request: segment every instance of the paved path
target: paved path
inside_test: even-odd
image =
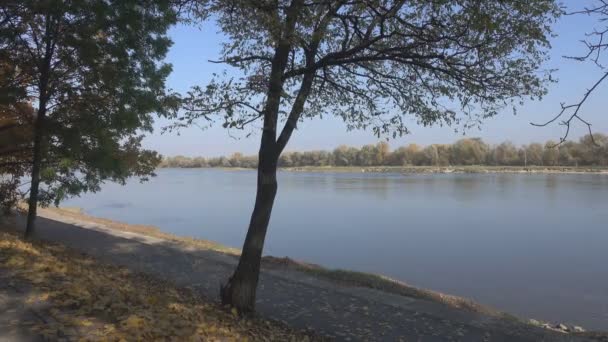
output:
[[[554,332],[520,323],[500,321],[488,316],[448,308],[438,303],[395,295],[369,289],[340,286],[296,272],[288,271],[263,270],[260,279],[257,304],[258,313],[266,318],[282,321],[296,328],[313,330],[318,333],[345,341],[575,341],[584,341],[580,337]],[[100,224],[63,217],[53,213],[46,213],[38,221],[37,238],[64,244],[105,261],[129,267],[134,270],[148,273],[171,280],[179,285],[193,288],[212,300],[219,298],[219,284],[229,276],[237,262],[235,258],[217,252],[184,246],[165,240],[132,233],[117,231]]]

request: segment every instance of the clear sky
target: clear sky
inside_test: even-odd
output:
[[[535,141],[543,142],[550,139],[557,140],[564,132],[563,127],[556,124],[542,128],[531,126],[530,121],[539,122],[546,121],[560,111],[560,103],[578,102],[586,90],[599,78],[601,72],[595,65],[564,59],[563,55],[581,55],[585,48],[580,41],[589,32],[600,25],[593,17],[578,15],[562,17],[553,29],[557,36],[552,40],[551,61],[544,67],[559,69],[554,75],[560,80],[549,88],[549,94],[540,102],[526,102],[515,117],[510,110],[485,121],[480,131],[476,129],[465,132],[467,136],[482,137],[486,142],[495,143],[509,140],[517,144],[524,144]],[[213,72],[222,71],[223,66],[207,62],[218,58],[221,42],[224,38],[213,23],[205,23],[203,27],[179,26],[173,28],[170,33],[174,43],[166,60],[173,65],[173,72],[168,81],[168,87],[184,93],[192,85],[205,85]],[[204,130],[194,127],[181,130],[179,136],[175,133],[160,134],[160,128],[169,124],[164,120],[157,120],[155,132],[145,139],[144,145],[165,155],[209,156],[228,155],[236,151],[255,155],[259,145],[259,134],[254,134],[247,138],[241,131],[228,131],[219,125]],[[302,123],[294,133],[286,150],[301,150],[332,149],[341,144],[358,146],[379,141],[370,131],[348,131],[339,119],[326,116],[322,119],[314,119]],[[463,132],[455,133],[452,127],[422,127],[413,122],[408,126],[412,134],[389,141],[393,148],[411,143],[425,145],[435,143],[450,143],[462,137]],[[594,132],[608,133],[608,118],[606,111],[608,104],[608,84],[603,84],[595,93],[582,110],[583,116],[592,122]],[[571,9],[578,9],[593,4],[594,0],[569,0],[564,3]],[[570,139],[577,139],[586,133],[586,126],[576,123],[571,130]]]

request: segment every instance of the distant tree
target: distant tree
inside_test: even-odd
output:
[[[564,141],[559,147],[559,159],[558,164],[568,166],[579,166],[579,155],[577,147],[575,142],[569,141]]]
[[[356,160],[358,152],[356,148],[349,147],[344,145],[339,145],[333,152],[333,160],[336,166],[350,166],[355,165]]]
[[[537,143],[533,143],[528,145],[523,148],[525,152],[525,157],[527,161],[526,165],[532,165],[539,166],[543,165],[543,147],[541,144]]]
[[[292,157],[292,153],[288,152],[285,152],[280,156],[278,164],[281,167],[290,167],[294,166],[293,163]]]
[[[436,166],[440,165],[440,159],[438,151],[436,145],[429,145],[422,150],[421,154],[422,158],[421,160],[421,164],[426,165],[431,165]]]
[[[557,145],[557,143],[552,141],[548,141],[545,145],[544,147],[543,156],[543,164],[549,166],[555,166],[559,164],[560,155],[559,148]]]
[[[228,161],[231,167],[242,167],[242,161],[243,157],[242,153],[236,152],[237,153],[233,153],[229,158],[229,161]]]
[[[377,155],[376,156],[375,161],[377,165],[386,165],[390,152],[390,147],[388,143],[384,141],[380,141],[382,142],[377,143],[376,148]]]
[[[388,161],[388,165],[396,166],[400,166],[407,165],[408,161],[407,157],[406,148],[402,146],[403,147],[399,147],[392,152],[389,157]]]
[[[445,166],[450,165],[450,153],[451,153],[450,149],[450,145],[442,144],[437,144],[436,146],[435,144],[437,151],[439,160],[438,161],[440,166]]]
[[[458,141],[451,146],[451,155],[450,162],[454,165],[480,165],[485,163],[486,161],[489,150],[489,146],[483,142],[480,138],[466,138]]]
[[[593,136],[587,135],[581,138],[578,145],[578,155],[582,164],[587,165],[594,165],[603,166],[607,165],[607,160],[608,136],[598,133],[594,133]]]
[[[404,118],[412,114],[421,125],[451,124],[462,118],[469,122],[493,116],[506,105],[516,104],[523,97],[537,98],[545,93],[544,82],[547,78],[538,70],[547,55],[551,23],[560,13],[554,0],[537,0],[533,2],[461,0],[453,1],[289,0],[268,1],[210,0],[205,13],[216,19],[227,39],[221,61],[243,72],[242,80],[220,75],[204,88],[196,87],[188,94],[178,127],[199,118],[219,118],[226,127],[240,127],[262,119],[256,201],[237,268],[222,289],[222,301],[244,311],[253,310],[263,247],[277,189],[276,173],[279,157],[302,118],[333,115],[343,119],[349,129],[368,128],[378,135],[398,136],[408,132]]]
[[[207,161],[202,157],[197,157],[193,159],[192,167],[199,168],[208,166],[207,165]]]
[[[358,165],[363,166],[372,166],[379,165],[380,160],[381,156],[376,145],[364,145],[359,151],[357,158],[358,162]]]
[[[32,123],[31,178],[26,236],[33,232],[38,203],[58,202],[66,197],[85,191],[96,191],[104,180],[123,182],[129,176],[144,177],[151,174],[160,160],[156,153],[141,148],[141,132],[152,130],[152,113],[165,113],[168,102],[163,83],[172,68],[162,62],[170,43],[165,31],[177,20],[169,1],[160,0],[143,3],[133,0],[92,0],[74,1],[52,0],[5,0],[0,5],[0,54],[7,56],[18,71],[18,77],[25,83],[26,97],[36,107]]]
[[[510,142],[504,142],[495,147],[493,156],[497,165],[514,165],[521,164],[519,161],[519,154],[517,148]]]

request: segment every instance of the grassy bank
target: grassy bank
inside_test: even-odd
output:
[[[108,265],[59,245],[39,242],[24,242],[11,232],[13,227],[5,223],[0,229],[0,267],[4,273],[9,271],[11,286],[28,293],[27,305],[35,305],[41,308],[36,314],[41,320],[13,323],[27,326],[34,332],[42,335],[49,340],[104,340],[109,341],[196,340],[230,341],[265,340],[297,341],[317,339],[273,322],[249,318],[240,318],[232,311],[199,297],[190,290],[179,288],[169,283],[131,272],[127,269]]]

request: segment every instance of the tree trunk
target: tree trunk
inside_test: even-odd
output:
[[[273,150],[265,151],[262,143],[258,171],[256,200],[242,252],[238,265],[234,273],[221,288],[220,292],[222,303],[230,305],[243,313],[253,312],[255,307],[256,292],[259,276],[263,248],[266,234],[278,186],[276,176],[278,159]]]
[[[277,142],[276,137],[277,122],[283,88],[283,76],[288,60],[299,10],[303,4],[303,0],[293,0],[288,8],[281,38],[277,46],[272,60],[269,81],[269,87],[264,110],[264,122],[259,153],[256,199],[247,234],[237,268],[226,284],[221,286],[220,293],[222,303],[230,305],[240,312],[245,313],[254,311],[257,287],[265,238],[277,190],[277,182],[276,177],[278,161],[281,150],[289,139],[288,133]],[[291,130],[294,125],[290,124]]]
[[[35,223],[37,215],[37,210],[39,191],[41,165],[42,161],[42,148],[45,124],[44,123],[47,112],[47,105],[49,98],[49,81],[51,70],[51,63],[53,56],[55,47],[55,43],[53,39],[54,29],[52,21],[51,14],[47,13],[45,17],[45,55],[40,66],[40,77],[38,89],[39,93],[39,101],[37,114],[34,126],[34,141],[30,191],[28,203],[28,213],[26,227],[24,234],[24,238],[30,237],[35,229]]]
[[[30,238],[35,229],[35,225],[37,214],[37,209],[39,192],[40,176],[42,156],[42,135],[43,122],[45,114],[45,104],[42,102],[36,120],[34,132],[33,160],[32,165],[30,190],[28,204],[28,211],[26,227],[24,234],[24,238]]]

